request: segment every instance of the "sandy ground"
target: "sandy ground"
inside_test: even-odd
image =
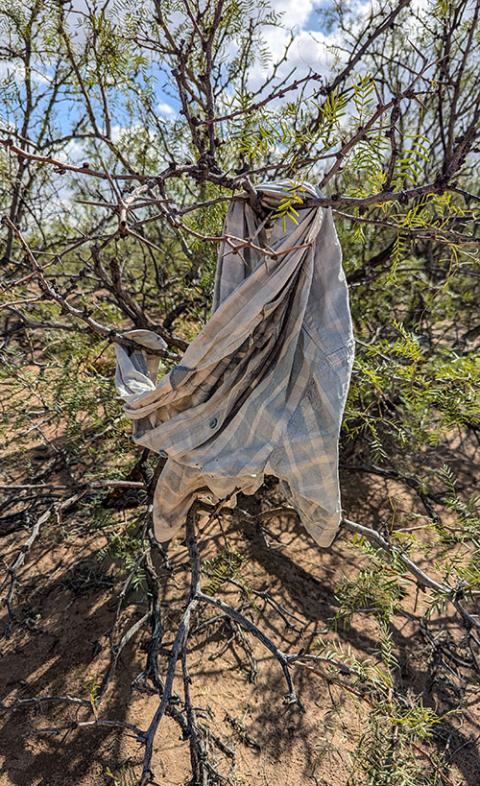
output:
[[[203,720],[235,750],[234,762],[216,752],[219,768],[240,786],[350,786],[351,756],[368,722],[369,704],[349,688],[348,680],[332,681],[323,668],[295,668],[295,683],[305,711],[284,705],[285,686],[278,663],[258,642],[250,641],[257,671],[255,682],[248,650],[237,637],[228,644],[232,630],[226,623],[205,626],[190,642],[188,657],[194,702]],[[121,584],[111,563],[100,563],[96,556],[106,539],[84,519],[72,517],[59,526],[52,520],[33,547],[22,575],[16,600],[16,622],[11,637],[1,643],[0,701],[8,705],[19,699],[51,695],[88,697],[88,684],[100,676],[108,661],[109,638]],[[226,517],[221,523],[200,524],[201,560],[214,556],[226,544],[246,557],[240,577],[246,586],[268,591],[296,618],[290,628],[278,613],[260,601],[248,613],[283,650],[296,651],[325,639],[349,648],[360,658],[377,658],[379,629],[369,613],[355,614],[350,627],[332,630],[330,623],[336,612],[335,590],[341,578],[354,575],[360,559],[346,532],[327,550],[319,549],[290,516],[268,520],[269,546],[253,525]],[[96,726],[40,736],[38,729],[90,717],[84,708],[44,703],[0,715],[0,786],[112,786],[109,767],[121,786],[134,784],[144,752],[126,731]],[[441,714],[458,704],[458,680],[435,663],[418,623],[400,612],[394,616],[396,654],[401,662],[401,683]],[[440,734],[430,740],[425,754],[419,749],[419,757],[448,748],[450,760],[445,785],[478,786],[480,782],[478,679],[464,700],[464,713],[445,717]],[[148,630],[143,628],[121,654],[115,677],[98,712],[101,718],[133,723],[146,729],[159,700],[131,684],[145,666]],[[393,482],[344,471],[342,479],[345,510],[349,516],[369,526],[379,527],[394,514],[405,521],[410,510],[420,510],[418,499]],[[188,741],[181,740],[177,724],[168,716],[162,721],[155,743],[153,766],[157,784],[188,784],[190,769]],[[175,575],[164,590],[164,619],[167,630],[174,633],[187,588],[187,550],[180,537],[169,548]],[[452,607],[433,616],[430,629],[434,636],[462,637]],[[146,606],[141,592],[129,593],[120,623],[120,633],[144,613]],[[28,535],[21,530],[1,538],[2,558],[9,564]],[[401,608],[420,617],[426,607],[424,598],[411,583]],[[235,586],[224,584],[218,596],[238,606],[239,596]],[[468,473],[472,456],[459,457]],[[215,612],[201,609],[199,620],[205,620]],[[167,648],[173,635],[165,635]]]

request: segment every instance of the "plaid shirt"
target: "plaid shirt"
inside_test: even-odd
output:
[[[342,518],[338,474],[338,438],[350,380],[354,347],[346,281],[341,264],[342,256],[330,209],[300,208],[297,221],[274,219],[270,237],[261,219],[243,197],[233,199],[227,215],[217,265],[212,316],[173,370],[155,382],[159,362],[147,349],[165,346],[163,340],[151,331],[135,330],[124,334],[139,344],[138,352],[117,346],[116,384],[127,414],[134,422],[134,441],[168,457],[156,486],[153,509],[155,535],[160,542],[170,539],[181,529],[193,500],[206,494],[216,502],[229,496],[231,505],[238,490],[250,495],[262,484],[265,473],[276,476],[308,532],[320,546],[330,546]],[[270,209],[286,196],[286,185],[267,182],[257,187],[264,205]],[[305,195],[318,195],[313,186],[303,184]],[[269,248],[276,256],[261,253]]]

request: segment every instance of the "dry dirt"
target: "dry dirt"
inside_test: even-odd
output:
[[[331,681],[323,669],[296,667],[294,681],[306,712],[284,705],[285,685],[277,662],[257,641],[251,643],[259,674],[253,683],[248,653],[239,639],[228,642],[231,632],[227,625],[206,626],[191,641],[188,656],[195,707],[205,710],[205,722],[236,751],[232,774],[243,786],[346,786],[356,739],[366,727],[369,705],[351,690],[347,680]],[[21,698],[55,695],[88,696],[88,683],[101,674],[108,661],[109,638],[121,582],[115,576],[115,565],[99,562],[96,555],[106,538],[84,520],[74,525],[67,519],[62,526],[50,521],[33,548],[21,576],[16,603],[16,622],[10,638],[1,643],[0,701],[8,705]],[[350,627],[333,630],[329,624],[336,611],[335,591],[339,581],[354,574],[360,560],[346,532],[327,550],[320,550],[290,517],[268,520],[269,545],[254,526],[227,518],[200,526],[200,547],[202,560],[215,555],[226,543],[248,557],[242,570],[242,582],[256,589],[269,589],[275,599],[297,618],[290,630],[280,615],[260,602],[248,614],[285,650],[296,651],[323,638],[338,642],[362,658],[374,658],[378,650],[378,629],[370,614],[355,614]],[[97,726],[45,735],[38,734],[38,729],[88,717],[85,709],[53,704],[6,712],[0,716],[0,786],[113,786],[107,770],[117,773],[117,784],[128,786],[143,757],[142,749],[125,731]],[[417,623],[398,613],[394,618],[396,651],[401,663],[401,680],[440,714],[451,708],[456,680],[433,680],[428,648]],[[145,664],[148,629],[144,627],[122,653],[116,674],[99,711],[100,718],[131,722],[146,729],[159,700],[131,685]],[[385,519],[421,508],[418,499],[393,482],[344,471],[342,481],[346,514],[371,527],[381,527]],[[471,693],[461,717],[453,713],[442,721],[443,737],[428,748],[441,750],[447,736],[451,763],[446,785],[473,786],[480,784],[479,727],[480,715],[476,692]],[[177,724],[168,716],[162,721],[155,743],[153,766],[157,784],[187,784],[190,772],[188,742],[181,740]],[[165,592],[164,612],[166,628],[174,633],[187,588],[187,549],[179,538],[169,547],[174,576]],[[455,612],[450,608],[431,619],[432,635],[459,635]],[[140,591],[129,594],[121,620],[121,631],[143,614],[146,606]],[[1,538],[3,560],[9,564],[28,534],[21,530]],[[412,583],[402,609],[420,616],[426,600]],[[238,606],[236,587],[226,584],[219,590],[223,599]],[[471,456],[457,457],[469,474]],[[225,773],[233,763],[218,757]],[[213,615],[212,609],[204,609],[201,620]],[[172,635],[166,635],[166,647],[172,643]]]

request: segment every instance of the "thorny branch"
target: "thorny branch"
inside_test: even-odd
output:
[[[79,697],[65,696],[43,696],[22,700],[0,707],[4,711],[14,711],[33,704],[59,703],[75,705],[95,714],[92,719],[77,720],[60,725],[37,727],[36,734],[56,734],[69,730],[78,730],[99,726],[124,729],[144,745],[145,749],[140,786],[155,782],[151,767],[154,742],[164,714],[169,714],[178,722],[183,734],[190,741],[192,769],[197,783],[229,783],[229,779],[220,774],[214,759],[208,756],[208,740],[212,739],[217,748],[230,758],[234,756],[233,751],[199,722],[190,695],[191,678],[187,666],[189,638],[203,626],[192,626],[193,619],[203,606],[214,606],[220,613],[218,617],[205,620],[204,625],[210,625],[216,620],[230,620],[263,645],[278,662],[284,676],[288,690],[286,701],[303,709],[295,690],[291,668],[295,665],[310,669],[317,664],[338,670],[339,674],[356,676],[364,684],[364,678],[355,668],[338,658],[306,652],[283,652],[263,630],[241,611],[217,597],[204,593],[201,588],[201,567],[196,530],[196,520],[199,510],[209,509],[204,503],[197,503],[192,508],[187,519],[186,540],[190,563],[190,586],[176,634],[167,659],[165,680],[161,680],[158,669],[158,655],[165,631],[161,620],[159,582],[148,547],[140,553],[138,563],[144,563],[147,568],[152,594],[150,609],[124,632],[119,641],[115,644],[115,633],[122,605],[130,586],[134,570],[128,576],[118,597],[117,611],[110,639],[111,658],[95,697],[95,704]],[[118,659],[124,648],[150,620],[152,633],[147,658],[147,669],[141,677],[139,684],[151,680],[155,690],[159,695],[159,704],[147,728],[143,730],[136,725],[100,717],[99,711],[108,686],[112,679]],[[373,530],[348,519],[343,519],[343,526],[399,560],[423,590],[428,589],[439,595],[451,600],[468,632],[480,627],[478,616],[468,613],[460,602],[458,588],[454,590],[431,577],[411,559]],[[12,582],[18,580],[17,571],[22,567],[41,524],[51,516],[51,509],[47,509],[37,522],[28,541],[8,572]],[[174,690],[178,662],[183,676],[184,703],[183,709]],[[297,515],[293,508],[283,507],[276,509],[266,509],[263,513]],[[462,587],[462,596],[468,597],[469,588],[465,583]],[[147,515],[144,527],[144,538],[147,533],[150,520]],[[268,599],[268,593],[255,591],[256,595]],[[241,591],[242,585],[230,580]],[[241,516],[251,516],[242,509]],[[282,617],[287,624],[291,625],[282,612]]]
[[[403,0],[390,7],[375,7],[357,27],[339,10],[340,60],[330,74],[290,69],[288,56],[294,35],[260,85],[252,86],[250,65],[260,73],[256,49],[264,27],[276,24],[259,9],[247,20],[234,18],[240,5],[223,0],[205,4],[186,0],[175,18],[165,3],[154,2],[155,14],[132,19],[129,31],[113,24],[107,29],[111,50],[103,51],[98,27],[102,20],[88,2],[82,14],[84,49],[71,36],[68,4],[26,3],[26,24],[15,26],[15,17],[3,11],[9,42],[0,46],[0,62],[14,62],[24,79],[18,107],[11,107],[12,123],[2,123],[0,146],[7,179],[0,171],[0,194],[5,232],[0,308],[3,321],[1,353],[8,363],[20,348],[34,368],[46,368],[38,344],[45,332],[56,340],[65,333],[132,347],[123,334],[126,325],[154,330],[166,341],[169,350],[156,353],[173,363],[189,342],[174,326],[193,314],[196,328],[204,322],[210,295],[204,278],[212,262],[209,249],[225,242],[241,261],[252,249],[274,259],[275,253],[257,240],[222,235],[218,228],[232,197],[246,199],[268,219],[255,186],[263,179],[291,179],[293,194],[298,180],[308,179],[326,189],[301,207],[333,208],[342,227],[365,233],[362,251],[352,248],[358,264],[347,273],[349,282],[360,288],[388,268],[402,241],[409,239],[411,253],[427,260],[422,276],[440,288],[443,258],[435,243],[457,264],[460,249],[466,260],[478,244],[476,221],[478,201],[471,175],[478,154],[480,99],[476,86],[479,2],[456,0],[427,17]],[[190,745],[191,770],[196,784],[232,783],[220,772],[213,750],[234,761],[234,751],[205,724],[192,696],[190,641],[199,632],[217,624],[245,649],[253,677],[257,667],[250,641],[257,642],[274,657],[287,687],[287,702],[298,703],[292,668],[334,667],[342,677],[365,679],[349,662],[308,652],[284,652],[253,617],[252,597],[262,599],[289,629],[302,621],[275,599],[269,589],[245,591],[233,577],[226,579],[242,597],[237,607],[202,590],[200,556],[195,527],[198,507],[191,510],[187,524],[190,584],[173,642],[167,645],[162,606],[163,580],[172,570],[166,551],[155,542],[147,513],[140,526],[141,547],[118,595],[109,642],[109,660],[92,700],[66,695],[36,696],[1,705],[3,712],[61,704],[82,712],[81,719],[37,729],[45,735],[100,726],[125,730],[144,746],[141,786],[152,782],[152,750],[165,714],[173,718]],[[112,494],[151,496],[156,477],[97,478],[89,481],[72,472],[66,452],[58,449],[52,462],[32,476],[2,482],[2,536],[27,527],[26,541],[3,567],[2,599],[7,611],[5,636],[12,634],[19,584],[45,524],[106,489]],[[431,638],[428,623],[423,623],[425,637],[434,652],[459,667],[478,668],[479,616],[466,608],[478,590],[465,579],[452,586],[429,574],[396,540],[347,518],[342,525],[408,572],[421,590],[455,607],[471,653],[459,666],[458,655]],[[145,665],[134,686],[157,697],[158,705],[147,729],[99,716],[123,653],[148,630]],[[148,93],[135,82],[129,56],[122,60],[123,46],[156,65],[180,111],[169,120],[162,118]],[[416,492],[432,521],[443,496],[427,490],[415,476],[369,465],[368,470],[401,482]],[[125,603],[139,568],[145,572],[147,608],[122,627]],[[134,131],[130,136],[115,136],[116,87],[133,107]],[[240,510],[251,526],[293,511],[283,506],[250,514]],[[479,326],[465,325],[455,347],[466,356]],[[71,122],[58,125],[56,113],[66,100],[76,107]],[[434,305],[419,298],[404,322],[427,314]],[[380,392],[378,409],[388,418],[396,404]],[[377,328],[368,308],[362,326],[375,341]],[[55,57],[49,57],[49,23],[57,28]],[[67,479],[50,481],[49,471],[64,465]],[[82,164],[68,153],[82,144]],[[48,78],[35,80],[34,70],[44,66]],[[38,401],[42,417],[49,418],[48,403]],[[93,62],[99,91],[90,86]],[[36,47],[34,31],[48,33]],[[478,426],[473,419],[465,424],[478,436]],[[413,20],[419,33],[403,32]],[[206,608],[214,608],[214,616],[201,617]],[[360,458],[349,467],[364,468]],[[370,240],[381,236],[380,248]]]

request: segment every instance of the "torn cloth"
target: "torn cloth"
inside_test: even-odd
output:
[[[168,457],[155,489],[153,511],[155,535],[160,543],[173,537],[184,525],[189,508],[196,498],[207,493],[215,502],[241,491],[250,495],[262,484],[265,473],[278,477],[291,505],[295,507],[305,528],[322,547],[330,545],[340,524],[341,506],[338,473],[338,438],[351,375],[354,347],[346,281],[341,263],[342,256],[330,209],[297,207],[298,221],[274,219],[269,237],[261,220],[244,198],[233,198],[227,215],[217,265],[212,316],[176,366],[156,383],[158,359],[147,350],[166,346],[161,338],[150,331],[136,330],[124,334],[140,345],[137,352],[117,346],[116,388],[125,402],[125,413],[134,421],[134,441]],[[288,195],[287,185],[267,182],[257,187],[264,205],[272,207]],[[307,196],[319,196],[314,188],[307,184],[302,187]],[[252,243],[235,250],[246,238]],[[262,247],[274,252],[274,257],[263,252]]]

